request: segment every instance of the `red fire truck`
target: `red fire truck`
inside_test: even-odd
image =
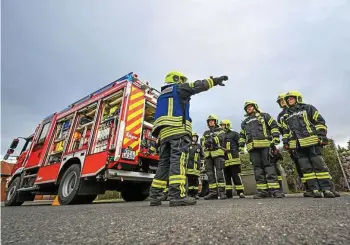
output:
[[[26,138],[19,137],[13,140],[5,157],[6,160],[14,151],[18,144],[20,139],[24,139],[25,143],[19,155],[8,184],[5,206],[17,206],[22,205],[24,201],[32,201],[36,195],[57,195],[60,205],[92,203],[98,194],[102,194],[107,190],[118,190],[125,201],[142,201],[148,197],[150,185],[158,165],[158,156],[154,154],[148,154],[148,150],[156,139],[151,134],[156,104],[159,92],[138,78],[137,74],[130,73],[74,103],[67,108],[44,119],[37,127],[34,133]]]

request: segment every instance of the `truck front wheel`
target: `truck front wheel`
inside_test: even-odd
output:
[[[121,188],[121,197],[122,197],[124,201],[128,202],[137,201],[142,201],[146,200],[149,195],[150,183],[126,183],[124,182]]]
[[[80,165],[76,164],[73,164],[66,170],[61,179],[58,191],[58,198],[61,205],[75,204],[79,201],[79,197],[77,194],[80,187],[82,183],[82,181],[80,177]]]
[[[20,184],[20,180],[21,180],[19,176],[13,180],[8,188],[5,202],[5,206],[19,206],[23,204],[25,202],[23,201],[17,201],[18,197],[18,189]]]

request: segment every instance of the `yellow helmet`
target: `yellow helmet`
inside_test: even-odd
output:
[[[303,96],[299,91],[293,90],[295,91],[291,91],[287,92],[284,98],[284,101],[285,99],[287,105],[289,105],[288,100],[289,97],[295,97],[297,102],[298,103],[302,103],[304,102],[303,97]]]
[[[171,84],[172,83],[178,84],[179,83],[183,83],[187,82],[187,77],[182,73],[178,71],[171,71],[169,72],[168,72],[165,78],[165,83]]]
[[[250,101],[245,101],[244,108],[244,109],[247,113],[246,107],[247,108],[248,105],[253,105],[253,106],[257,112],[261,112],[255,100],[248,100]]]
[[[280,104],[280,101],[283,100],[284,100],[284,98],[286,94],[287,93],[282,93],[280,94],[279,94],[276,101],[279,105],[281,108],[282,108]]]
[[[210,120],[215,120],[215,124],[218,125],[218,121],[219,121],[217,116],[214,114],[210,114],[207,119],[207,124],[209,121]]]
[[[228,129],[232,129],[232,122],[231,121],[227,119],[223,119],[222,121],[221,119],[220,125],[226,125],[227,130]]]
[[[194,136],[198,137],[198,134],[194,132],[192,132],[192,138]]]

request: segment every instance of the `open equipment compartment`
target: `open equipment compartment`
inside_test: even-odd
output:
[[[154,116],[156,108],[155,105],[148,101],[146,101],[145,108],[144,118],[143,122],[143,126],[141,142],[140,152],[144,154],[146,153],[151,146],[155,144],[156,138],[152,136],[152,131],[154,120]]]
[[[108,149],[111,142],[114,142],[116,136],[116,132],[118,127],[122,108],[123,96],[124,88],[103,100],[102,105],[102,113],[99,119],[99,123],[96,135],[92,149],[92,154],[102,152]],[[114,149],[109,149],[112,150]]]
[[[91,139],[94,123],[96,121],[97,111],[97,107],[98,103],[96,102],[80,110],[77,114],[75,126],[74,128],[72,137],[68,148],[68,152],[71,152],[79,150],[88,148],[89,140]]]
[[[44,166],[51,165],[51,164],[60,163],[66,148],[66,146],[69,141],[70,132],[74,116],[74,113],[63,118],[56,122],[56,124],[53,135],[53,141],[50,143],[48,155],[48,160],[44,162]]]

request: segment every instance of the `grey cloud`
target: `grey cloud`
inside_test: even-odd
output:
[[[349,45],[350,3],[346,1],[269,1],[218,1],[214,4],[210,1],[117,1],[78,1],[66,2],[18,1],[4,1],[2,8],[2,111],[1,154],[14,136],[30,135],[40,121],[49,114],[63,109],[68,105],[130,71],[138,72],[141,78],[149,80],[154,87],[160,87],[167,71],[177,69],[186,73],[190,79],[199,79],[214,75],[229,74],[230,80],[224,88],[219,87],[194,97],[191,105],[195,131],[201,133],[206,129],[206,116],[214,112],[221,118],[230,118],[238,131],[243,115],[243,102],[248,99],[255,99],[265,111],[276,117],[280,109],[275,101],[278,93],[297,88],[303,93],[307,102],[316,106],[327,120],[330,135],[341,144],[350,138],[349,115],[343,112],[343,106],[348,96],[350,71],[350,50]]]

